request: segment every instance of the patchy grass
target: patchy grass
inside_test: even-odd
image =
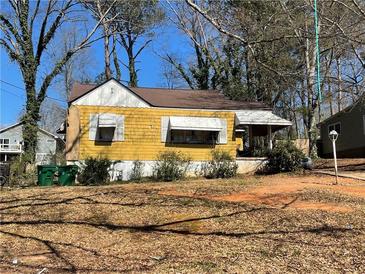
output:
[[[1,192],[0,209],[1,216],[0,233],[0,273],[35,273],[45,268],[44,273],[118,273],[122,272],[177,273],[273,273],[295,272],[336,273],[365,273],[365,202],[363,182],[342,178],[338,186],[331,185],[333,178],[329,176],[299,175],[276,175],[261,177],[253,176],[227,180],[194,180],[172,183],[142,183],[93,187],[33,188]],[[351,209],[344,211],[333,210],[332,206]]]

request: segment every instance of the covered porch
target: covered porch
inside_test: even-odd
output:
[[[266,152],[267,152],[273,148],[273,140],[275,132],[284,128],[291,126],[291,122],[274,114],[269,110],[244,110],[244,111],[235,111],[235,136],[237,147],[237,159],[252,157],[256,158],[259,157],[265,157]]]

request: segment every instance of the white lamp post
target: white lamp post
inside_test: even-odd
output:
[[[329,134],[329,138],[331,139],[333,147],[333,152],[335,167],[336,184],[338,184],[338,175],[337,162],[336,149],[336,145],[335,143],[338,137],[338,133],[334,130],[332,130]]]

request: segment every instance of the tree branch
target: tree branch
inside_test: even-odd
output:
[[[362,9],[359,4],[356,0],[352,0],[353,4],[355,5],[358,10],[363,16],[365,19],[365,10]]]
[[[3,23],[12,34],[15,38],[18,44],[21,45],[22,49],[24,50],[23,44],[24,45],[23,41],[20,36],[17,30],[16,29],[10,22],[3,14],[0,14],[0,21],[4,22]]]
[[[183,78],[187,83],[191,89],[195,89],[194,85],[190,78],[189,77],[186,73],[182,65],[177,63],[172,57],[167,54],[167,58],[163,58],[167,61],[174,66]]]
[[[39,9],[40,5],[40,0],[37,0],[36,6],[33,14],[30,20],[30,33],[33,33],[33,27],[35,19],[38,14]]]
[[[72,0],[69,0],[66,4],[59,12],[55,20],[54,20],[46,34],[45,35],[47,22],[51,12],[51,9],[52,1],[49,1],[46,14],[44,18],[39,36],[37,48],[36,59],[37,64],[39,64],[43,52],[47,45],[54,36],[56,31],[58,28],[62,19],[64,18],[66,11],[72,7]]]
[[[47,75],[44,79],[37,97],[38,102],[42,102],[45,98],[47,89],[54,78],[55,76],[61,72],[62,68],[70,59],[75,53],[82,49],[86,47],[90,44],[90,41],[89,41],[92,36],[96,31],[113,6],[117,0],[115,0],[109,7],[106,12],[102,15],[100,19],[96,24],[90,33],[86,36],[84,40],[80,42],[77,46],[72,49],[69,50],[61,60],[57,62],[51,73]]]
[[[208,21],[219,31],[222,33],[227,35],[240,41],[245,45],[249,44],[248,43],[244,38],[238,35],[232,33],[228,31],[221,26],[219,22],[216,21],[216,19],[212,18],[207,12],[202,10],[199,6],[192,2],[192,0],[185,0],[186,2],[191,8],[199,13]]]
[[[289,76],[298,75],[298,73],[284,73],[284,74],[280,72],[268,65],[259,60],[256,56],[254,48],[251,46],[256,42],[252,43],[250,43],[245,39],[244,38],[229,31],[222,27],[219,22],[210,16],[206,11],[202,10],[199,6],[192,2],[192,0],[185,0],[185,1],[191,8],[199,13],[209,22],[220,32],[241,42],[252,52],[252,55],[255,59],[257,63],[258,63],[268,70],[282,77]]]
[[[22,59],[9,45],[4,39],[0,38],[0,45],[2,45],[6,51],[7,51],[9,55],[12,60],[17,60],[19,62],[23,61],[22,60]]]
[[[136,59],[138,56],[149,43],[153,41],[152,40],[148,40],[137,52],[134,57]]]

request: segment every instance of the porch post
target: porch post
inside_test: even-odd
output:
[[[249,132],[249,149],[252,153],[253,149],[253,136],[252,129],[252,125],[250,125],[248,126]]]
[[[269,144],[269,150],[272,150],[273,146],[272,137],[272,130],[271,125],[268,125],[268,130]]]

